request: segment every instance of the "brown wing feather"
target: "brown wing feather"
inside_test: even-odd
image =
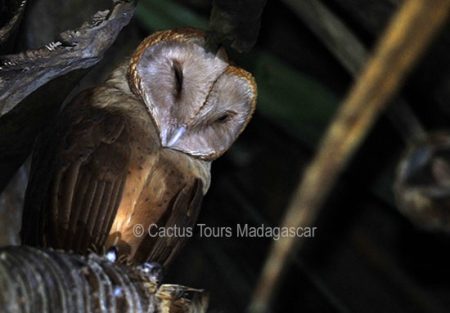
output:
[[[176,226],[182,229],[189,227],[193,228],[200,212],[201,204],[203,198],[202,183],[200,179],[195,179],[193,184],[189,186],[186,186],[178,192],[162,217],[156,223],[159,227],[163,227],[167,228]],[[139,250],[149,252],[145,259],[165,265],[170,263],[174,257],[186,243],[189,238],[181,236],[179,237],[156,237],[143,241]],[[151,247],[150,249],[145,249],[146,246]],[[187,235],[182,233],[181,233],[181,235]]]
[[[192,158],[183,153],[168,149],[160,149],[144,156],[136,154],[131,164],[122,200],[106,243],[106,247],[117,246],[122,259],[139,263],[149,260],[156,261],[162,264],[167,264],[178,251],[188,238],[180,236],[170,238],[166,236],[158,238],[150,236],[147,232],[150,226],[155,224],[161,227],[193,227],[197,218],[200,208],[201,200],[209,184],[210,175],[209,168],[209,163]],[[136,235],[135,226],[141,226],[142,233]]]
[[[27,190],[24,212],[22,238],[24,243],[42,245],[74,250],[82,253],[86,251],[90,244],[101,245],[99,241],[101,234],[107,233],[111,223],[104,223],[105,219],[113,215],[118,206],[117,199],[121,193],[126,177],[129,160],[128,133],[125,120],[119,114],[103,108],[97,108],[89,105],[96,97],[89,91],[65,109],[56,128],[56,134],[49,130],[41,137],[39,147],[33,159],[31,180]],[[43,217],[39,221],[36,217]]]

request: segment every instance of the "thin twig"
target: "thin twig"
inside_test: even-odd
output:
[[[305,0],[301,1],[291,0],[283,0],[303,21],[308,28],[316,35],[327,48],[353,76],[356,76],[360,71],[368,58],[368,53],[365,47],[346,25],[330,10],[320,0]],[[414,143],[424,138],[426,133],[423,127],[405,100],[399,97],[392,105],[387,113],[392,123],[406,143]]]
[[[301,1],[291,0],[283,0],[303,21],[308,28],[317,36],[326,47],[342,64],[351,74],[356,75],[358,74],[368,58],[368,53],[364,46],[352,32],[337,16],[318,0],[305,0]]]
[[[343,103],[321,142],[317,155],[307,168],[287,210],[282,226],[287,227],[304,227],[312,224],[319,212],[320,208],[341,172],[381,112],[385,108],[407,73],[429,43],[433,35],[442,25],[446,19],[450,5],[450,0],[410,0],[405,2],[396,14],[378,44],[373,56],[370,60]],[[301,245],[304,241],[294,237],[285,237],[273,243],[252,300],[249,311],[253,313],[267,312],[271,298],[278,284],[282,271],[286,266],[288,260]]]

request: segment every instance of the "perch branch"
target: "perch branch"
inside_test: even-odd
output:
[[[372,57],[369,61],[341,106],[323,138],[316,156],[306,169],[302,180],[296,189],[281,226],[290,227],[308,226],[313,223],[319,212],[320,207],[327,197],[339,175],[380,113],[385,108],[407,73],[425,49],[434,34],[442,25],[446,19],[450,5],[450,0],[410,0],[405,2],[395,15],[379,42]],[[294,237],[285,237],[273,243],[255,291],[249,311],[253,313],[266,312],[283,270],[286,266],[289,259],[304,242]]]

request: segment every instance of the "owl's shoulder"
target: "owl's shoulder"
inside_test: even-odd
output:
[[[69,119],[66,124],[71,125],[82,123],[84,124],[93,122],[94,124],[98,120],[105,120],[103,116],[110,116],[124,124],[125,128],[130,135],[137,138],[141,138],[147,142],[157,140],[156,133],[156,128],[150,115],[144,103],[131,93],[115,87],[109,84],[103,84],[94,88],[85,90],[78,94],[71,103],[67,105],[62,114],[63,119]]]

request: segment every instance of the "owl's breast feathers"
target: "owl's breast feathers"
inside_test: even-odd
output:
[[[199,211],[201,200],[209,185],[210,175],[208,162],[198,160],[180,152],[164,149],[160,145],[159,136],[145,105],[130,92],[127,85],[113,74],[111,80],[102,86],[82,93],[64,109],[56,124],[41,135],[33,155],[31,178],[27,189],[21,235],[24,243],[72,250],[83,253],[92,248],[100,249],[115,243],[130,261],[144,261],[149,258],[162,263],[168,262],[184,241],[174,238],[153,238],[147,235],[137,236],[132,231],[138,223],[147,229],[149,225],[188,227],[194,224]]]

